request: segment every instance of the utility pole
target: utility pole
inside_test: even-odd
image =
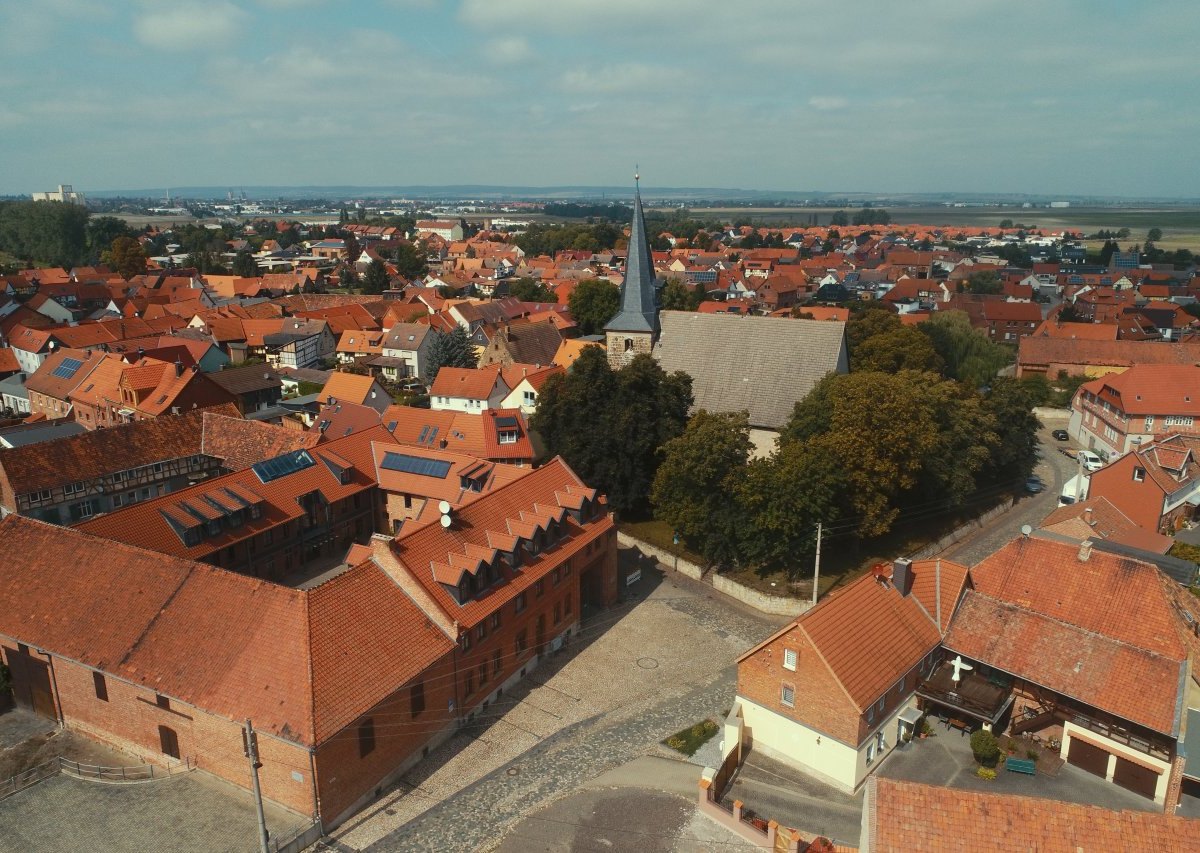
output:
[[[812,597],[812,605],[815,606],[818,600],[819,578],[820,559],[822,536],[822,523],[818,521],[817,530],[817,539],[814,570],[814,575]]]
[[[1077,471],[1075,493],[1075,501],[1077,504],[1080,500],[1080,493],[1082,488],[1084,471],[1084,460],[1081,454],[1077,452],[1076,456],[1077,466]]]
[[[244,752],[250,763],[253,791],[256,806],[261,853],[269,853],[268,840],[269,835],[266,825],[258,770],[261,765],[258,753],[257,737],[253,729],[251,720],[247,719],[243,730]]]

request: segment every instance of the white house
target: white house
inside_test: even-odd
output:
[[[508,409],[518,408],[526,415],[532,414],[536,408],[539,390],[550,376],[566,371],[562,368],[555,365],[537,370],[530,370],[522,367],[520,377],[510,376],[508,383],[512,385],[512,389],[501,403],[501,407]],[[512,375],[513,369],[511,368],[504,373]]]
[[[489,409],[501,408],[503,400],[508,396],[511,390],[504,381],[499,366],[489,366],[475,369],[444,367],[440,369],[429,391],[431,409],[477,413]]]
[[[390,362],[383,369],[384,375],[392,379],[404,377],[422,377],[434,339],[430,326],[416,323],[397,323],[388,330],[382,344],[382,354],[385,359],[399,359],[401,363]]]

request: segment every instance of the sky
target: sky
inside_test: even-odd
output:
[[[921,0],[843,3],[798,0],[340,0],[6,0],[0,6],[0,194],[47,190],[66,182],[83,191],[181,186],[344,185],[625,185],[638,163],[645,187],[726,187],[764,190],[901,193],[931,192],[1200,197],[1200,171],[1194,159],[1200,140],[1200,13],[1194,0]]]

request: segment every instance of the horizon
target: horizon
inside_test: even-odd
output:
[[[365,0],[352,8],[322,0],[146,0],[114,7],[95,0],[47,0],[0,11],[0,119],[10,131],[0,141],[0,193],[27,194],[69,183],[84,193],[134,192],[130,187],[581,187],[631,187],[635,162],[661,188],[846,196],[930,195],[1183,200],[1200,198],[1200,179],[1189,157],[1200,123],[1177,94],[1200,89],[1200,70],[1189,58],[1200,27],[1192,5],[1170,0],[1141,4],[1061,2],[1049,7],[1024,0],[951,9],[930,1],[834,8],[751,0],[734,8],[714,0],[546,4],[537,0]]]

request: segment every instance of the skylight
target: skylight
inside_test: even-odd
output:
[[[386,452],[380,465],[383,469],[444,479],[452,468],[452,463],[448,461],[430,459],[392,452]]]
[[[266,483],[308,468],[314,465],[315,461],[306,450],[292,452],[251,465],[252,469],[262,483]]]

